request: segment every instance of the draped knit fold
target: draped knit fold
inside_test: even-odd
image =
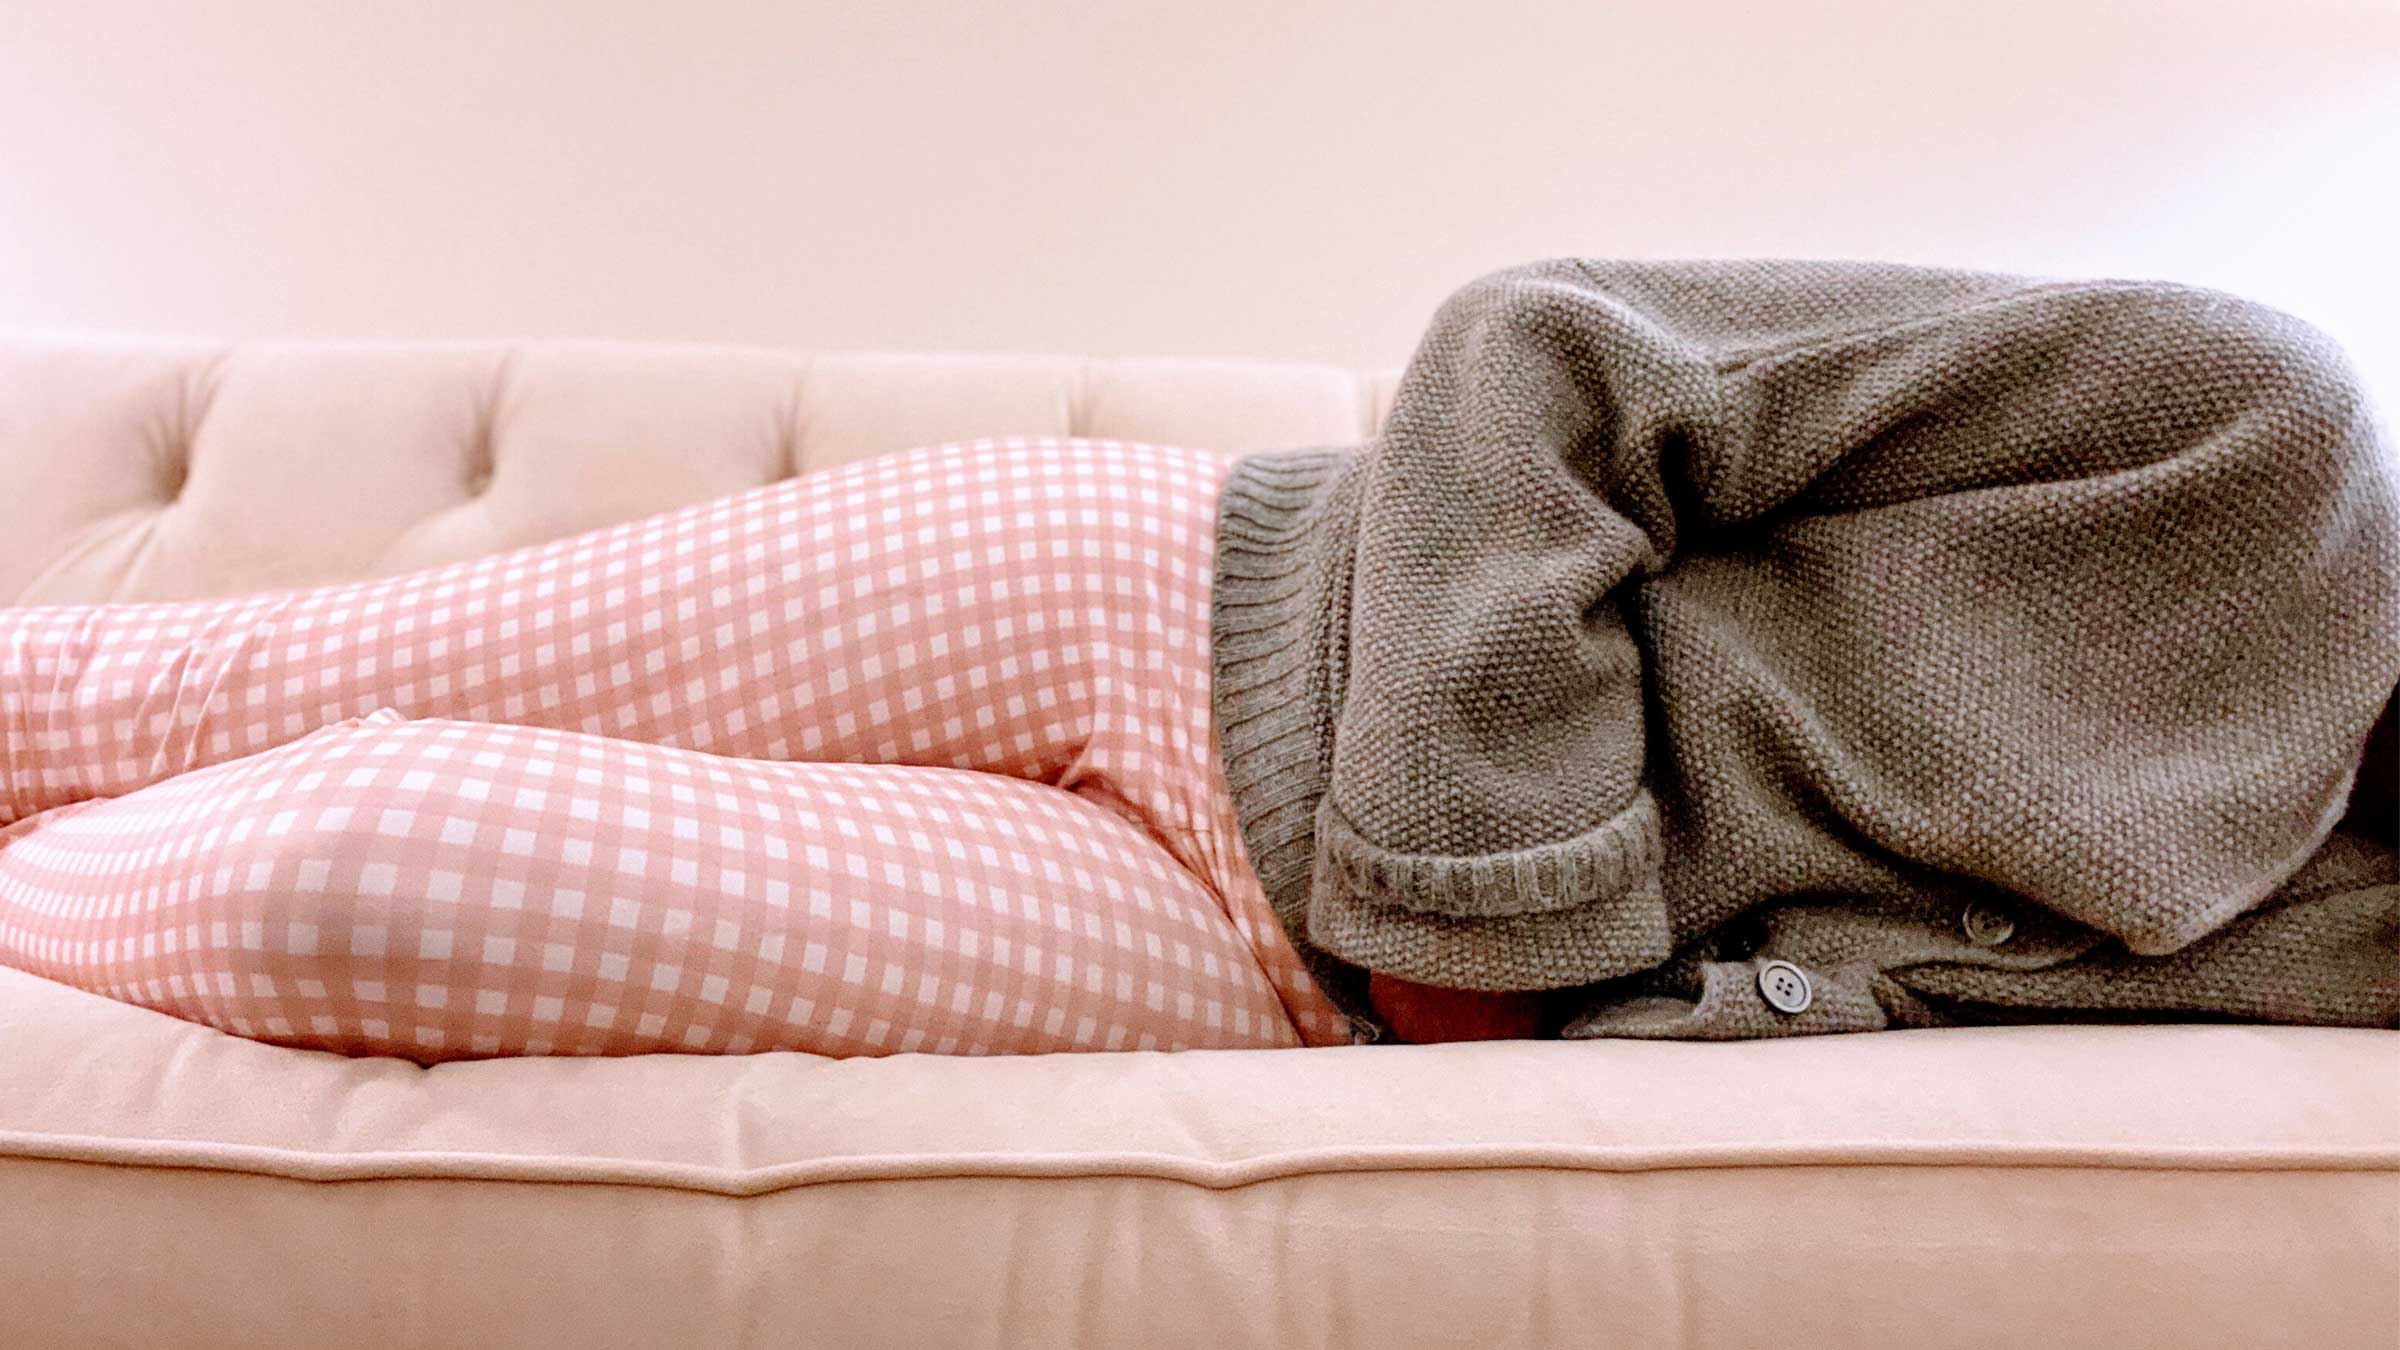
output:
[[[1578,990],[1564,1034],[1728,1038],[1996,1021],[2164,1019],[2400,1026],[2400,879],[2392,818],[2392,696],[2400,675],[2400,467],[2357,373],[2334,340],[2288,313],[2220,291],[2158,280],[2044,278],[1870,261],[1558,259],[1481,276],[1441,304],[1403,374],[1387,424],[1367,442],[1243,456],[1221,492],[1211,621],[1219,748],[1249,854],[1282,923],[1362,1040],[1387,1034],[1365,999],[1366,971],[1458,988]],[[1796,1012],[1770,1005],[1756,979],[1769,960],[1799,966],[1812,994]]]

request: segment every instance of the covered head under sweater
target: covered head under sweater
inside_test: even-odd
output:
[[[1239,461],[1220,498],[1212,634],[1219,737],[1245,840],[1277,913],[1363,1039],[1385,1034],[1364,996],[1368,971],[1458,989],[1579,989],[1586,1000],[1564,1035],[1729,1038],[2008,1020],[2193,1019],[2400,1026],[2400,870],[2389,835],[2349,815],[2368,738],[2400,680],[2400,467],[2343,352],[2302,320],[2223,292],[2160,281],[2051,279],[1868,262],[1545,260],[1478,278],[1443,304],[1408,366],[1386,427],[1366,445],[1257,453]]]

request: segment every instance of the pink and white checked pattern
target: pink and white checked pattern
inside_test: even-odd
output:
[[[0,609],[0,962],[262,1040],[426,1060],[475,1056],[799,1049],[828,1055],[1343,1045],[1348,1032],[1281,932],[1247,858],[1215,758],[1207,626],[1216,494],[1227,462],[1206,452],[1083,438],[1014,438],[939,445],[880,457],[547,544],[387,579],[197,602]]]

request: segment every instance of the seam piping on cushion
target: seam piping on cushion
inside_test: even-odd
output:
[[[1746,1168],[1894,1166],[2093,1169],[2148,1171],[2400,1171],[2400,1148],[2240,1149],[1889,1141],[1763,1149],[1755,1144],[1619,1147],[1557,1145],[1356,1147],[1302,1150],[1229,1163],[1142,1153],[863,1156],[745,1169],[622,1160],[540,1159],[448,1152],[332,1155],[245,1145],[203,1145],[0,1132],[0,1166],[12,1159],[253,1175],[307,1181],[435,1180],[620,1186],[746,1197],[820,1184],[947,1178],[1086,1178],[1116,1176],[1176,1181],[1209,1189],[1229,1189],[1316,1174],[1400,1171],[1562,1170],[1606,1172]]]

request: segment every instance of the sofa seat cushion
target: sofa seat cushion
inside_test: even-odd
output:
[[[2037,1325],[2045,1346],[2390,1345],[2400,1320],[2400,1033],[2221,1024],[1975,1027],[1743,1042],[1543,1041],[997,1057],[752,1055],[486,1060],[426,1067],[257,1044],[12,971],[0,976],[0,1345],[744,1344],[1357,1345],[1524,1343],[2006,1345]]]

